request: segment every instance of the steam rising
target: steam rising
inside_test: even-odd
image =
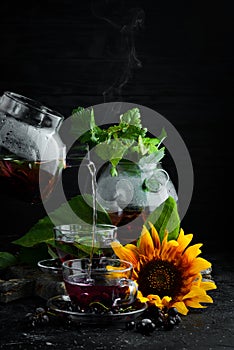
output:
[[[140,8],[126,8],[122,1],[117,1],[114,0],[110,1],[92,1],[91,5],[93,14],[98,18],[106,22],[119,33],[121,46],[119,49],[124,52],[124,60],[122,69],[117,71],[114,80],[108,88],[103,92],[104,102],[112,101],[113,99],[122,100],[121,96],[123,88],[131,78],[134,70],[141,68],[142,64],[138,57],[137,57],[135,41],[136,41],[136,36],[143,27],[145,18],[145,12]]]

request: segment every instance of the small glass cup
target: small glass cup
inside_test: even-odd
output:
[[[69,260],[62,263],[62,268],[63,278],[66,290],[70,298],[72,303],[80,308],[80,311],[89,312],[92,307],[98,307],[102,306],[105,310],[120,306],[133,304],[136,299],[138,289],[136,283],[131,279],[133,267],[131,263],[127,261],[103,257],[101,258],[95,258],[91,260],[86,258]]]
[[[113,225],[105,224],[98,224],[94,227],[93,225],[85,224],[66,224],[62,225],[58,225],[53,228],[54,233],[55,245],[57,253],[59,257],[62,262],[70,259],[86,257],[90,257],[92,255],[97,257],[104,256],[112,256],[114,253],[111,247],[111,242],[117,241],[117,227]]]

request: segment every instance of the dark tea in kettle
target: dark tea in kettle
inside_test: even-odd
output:
[[[22,200],[34,203],[40,202],[48,198],[57,182],[65,165],[65,147],[58,133],[58,131],[64,118],[58,113],[29,98],[10,92],[5,92],[0,100],[0,184],[2,188],[10,194],[21,198]]]

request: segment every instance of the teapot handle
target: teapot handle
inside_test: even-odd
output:
[[[145,179],[142,186],[143,186],[143,189],[152,192],[158,192],[162,187],[166,187],[168,183],[169,179],[169,175],[168,174],[165,170],[160,168],[161,169],[158,169],[154,170],[153,175],[149,178]],[[158,178],[157,173],[160,173],[158,172],[164,173],[166,176],[166,180],[160,181]]]
[[[159,172],[163,172],[166,176],[165,187],[168,183],[170,178],[169,179],[169,175],[166,170],[162,169],[158,169],[154,172],[156,173]]]

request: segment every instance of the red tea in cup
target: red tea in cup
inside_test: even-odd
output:
[[[76,259],[65,261],[62,265],[63,273],[63,277],[67,293],[73,303],[79,306],[82,310],[87,311],[92,307],[100,304],[105,308],[111,308],[118,305],[127,305],[131,304],[135,301],[137,293],[137,286],[133,280],[131,280],[132,268],[133,268],[131,263],[123,260],[107,258],[84,259]]]

